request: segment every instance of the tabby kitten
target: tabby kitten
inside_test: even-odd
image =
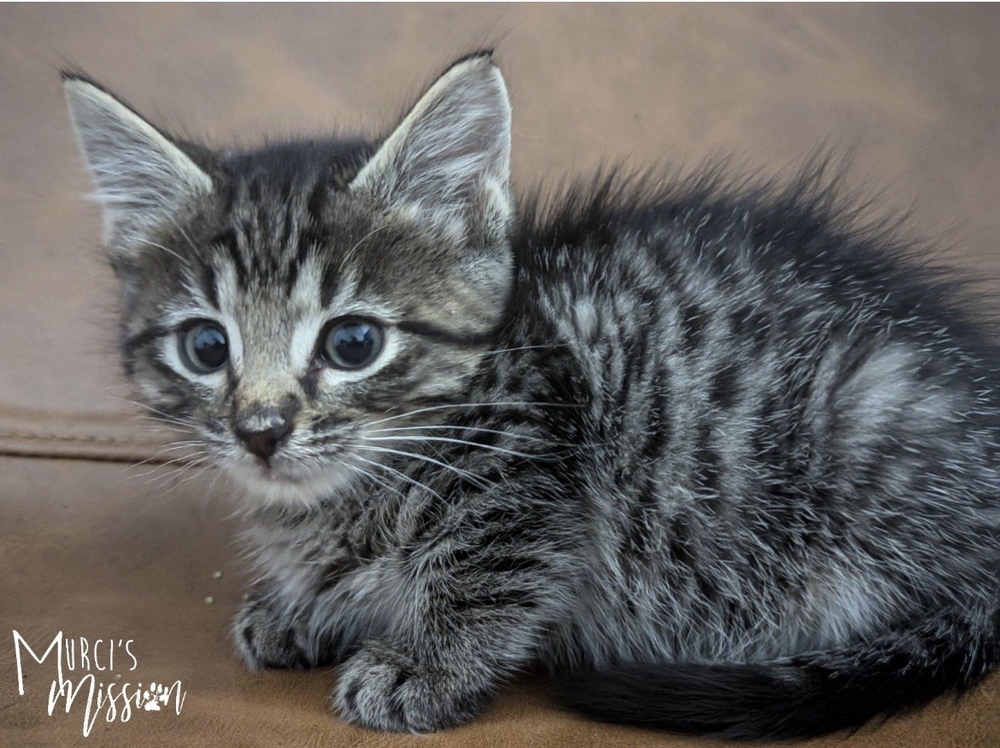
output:
[[[250,667],[308,667],[341,663],[332,703],[349,722],[386,730],[429,731],[465,722],[513,673],[538,666],[561,676],[565,703],[600,719],[736,738],[792,738],[855,727],[977,683],[1000,659],[1000,516],[998,352],[955,299],[955,287],[918,266],[886,232],[859,229],[840,210],[819,168],[810,168],[792,187],[729,187],[716,176],[677,182],[604,176],[549,203],[513,200],[509,188],[510,108],[504,80],[487,52],[456,61],[384,140],[291,141],[248,151],[213,151],[170,137],[82,74],[64,74],[72,121],[104,207],[106,247],[121,284],[121,346],[125,371],[152,412],[191,428],[202,449],[242,487],[260,581],[233,625],[236,648]]]

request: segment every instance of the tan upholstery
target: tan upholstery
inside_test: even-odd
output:
[[[127,464],[153,455],[161,442],[124,402],[114,351],[114,283],[98,252],[99,210],[81,197],[90,189],[65,116],[56,70],[64,59],[77,63],[160,123],[219,144],[273,134],[385,125],[449,59],[480,43],[498,42],[515,110],[515,176],[521,184],[588,171],[603,160],[696,162],[705,155],[733,152],[748,169],[784,170],[824,140],[857,149],[850,185],[886,187],[883,204],[897,210],[917,204],[912,226],[919,233],[946,236],[933,250],[985,278],[1000,271],[1000,9],[996,6],[332,6],[2,6],[0,10],[0,744],[14,746],[87,744],[104,746],[697,745],[665,735],[596,725],[553,709],[539,683],[520,682],[502,694],[482,718],[467,727],[424,738],[382,735],[345,726],[326,709],[331,673],[246,672],[228,646],[226,624],[239,603],[243,578],[225,486],[206,474]],[[136,710],[128,722],[105,723],[106,708],[86,741],[82,733],[85,695],[66,713],[47,714],[47,695],[56,666],[25,661],[25,696],[19,696],[13,630],[40,653],[59,631],[76,640],[130,640],[137,667],[119,650],[114,671],[93,673],[102,682],[181,682],[187,695],[181,714]],[[995,677],[956,707],[950,701],[851,738],[850,746],[1000,746],[1000,678]],[[817,744],[840,747],[839,736]]]

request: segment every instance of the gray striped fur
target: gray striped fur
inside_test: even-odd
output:
[[[925,622],[946,630],[995,633],[998,592],[997,354],[978,324],[956,301],[955,288],[911,261],[888,233],[851,225],[814,164],[790,187],[729,187],[718,177],[673,182],[608,175],[551,203],[510,199],[509,108],[503,80],[487,54],[456,62],[387,139],[279,144],[248,152],[207,151],[162,134],[89,80],[70,75],[66,90],[82,147],[106,201],[108,252],[121,279],[123,364],[143,402],[167,421],[190,428],[204,453],[233,477],[248,511],[246,538],[260,580],[233,628],[235,645],[250,667],[341,664],[332,703],[345,720],[386,730],[431,731],[468,720],[509,676],[538,664],[556,673],[601,671],[630,663],[781,663],[877,641],[902,641]],[[329,318],[359,313],[385,324],[386,346],[372,367],[343,373],[317,363],[316,343]],[[196,317],[216,321],[229,335],[231,361],[224,371],[199,376],[186,369],[177,351],[178,329]],[[295,430],[266,465],[242,447],[232,428],[280,408],[294,415]],[[972,682],[996,661],[971,656],[956,683]]]

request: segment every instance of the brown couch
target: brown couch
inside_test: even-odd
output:
[[[454,56],[484,42],[498,41],[515,108],[515,175],[520,183],[588,171],[603,160],[696,162],[707,155],[731,151],[747,167],[776,172],[798,162],[823,140],[856,149],[852,185],[885,187],[884,206],[902,210],[915,201],[914,232],[946,237],[934,250],[988,278],[1000,271],[1000,8],[993,6],[282,6],[27,6],[0,5],[0,744],[13,746],[88,745],[166,746],[705,745],[649,732],[596,725],[552,708],[540,683],[519,682],[503,693],[479,720],[467,727],[424,738],[376,734],[346,726],[328,711],[329,672],[247,672],[231,654],[226,629],[245,582],[225,492],[209,472],[177,471],[169,452],[138,468],[128,463],[154,456],[163,440],[131,412],[114,360],[114,285],[97,249],[98,210],[81,197],[89,188],[61,101],[57,70],[65,59],[80,65],[160,122],[217,143],[279,133],[386,124],[409,96]],[[13,630],[40,655],[60,630],[74,645],[73,684],[86,675],[79,651],[83,637],[96,683],[181,683],[187,695],[181,712],[134,710],[127,723],[101,708],[89,739],[83,737],[84,693],[67,713],[47,714],[47,695],[55,670],[54,656],[37,666],[22,647],[25,695],[19,697]],[[1000,678],[995,677],[956,706],[949,701],[849,739],[856,746],[1000,746]],[[116,642],[114,670],[108,668],[109,640]],[[817,743],[839,747],[839,736]]]

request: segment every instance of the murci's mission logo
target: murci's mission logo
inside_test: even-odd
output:
[[[134,672],[139,664],[133,652],[134,639],[89,640],[83,637],[67,638],[60,630],[44,649],[36,644],[35,649],[14,629],[13,638],[17,670],[19,696],[25,696],[25,665],[30,666],[32,660],[39,666],[54,656],[55,676],[49,687],[47,713],[52,717],[59,707],[68,715],[74,708],[82,715],[84,737],[88,736],[97,720],[102,716],[107,723],[128,722],[137,714],[172,711],[177,715],[181,713],[186,694],[179,679],[171,684],[152,682],[145,684],[128,680],[124,674]]]

